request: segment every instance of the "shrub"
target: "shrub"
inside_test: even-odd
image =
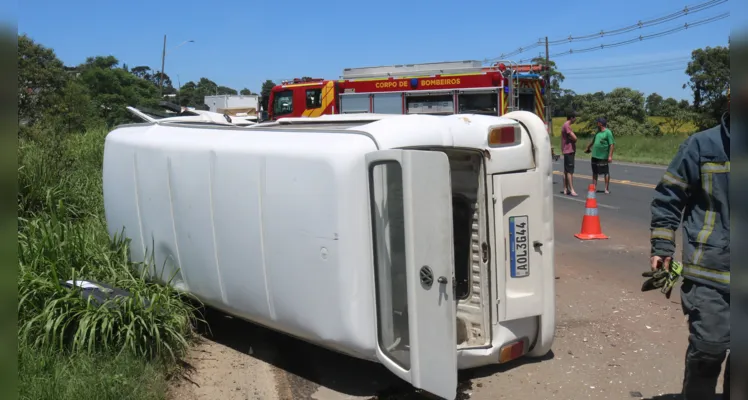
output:
[[[659,126],[649,121],[645,109],[645,101],[642,93],[629,88],[616,88],[612,92],[596,97],[590,97],[585,100],[580,122],[586,132],[591,134],[597,132],[596,119],[602,116],[608,120],[608,126],[615,136],[660,136],[662,133]]]
[[[648,136],[646,137],[662,136],[662,132],[659,126],[649,121],[646,121],[642,123],[626,117],[615,117],[608,121],[608,126],[616,136]]]

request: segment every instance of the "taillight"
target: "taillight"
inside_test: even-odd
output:
[[[516,125],[511,126],[504,126],[491,128],[488,135],[488,145],[492,147],[503,146],[518,144],[521,139],[521,134],[520,127]]]
[[[525,339],[520,340],[506,345],[501,348],[499,358],[499,363],[504,363],[522,357],[526,352],[526,345],[527,343]]]

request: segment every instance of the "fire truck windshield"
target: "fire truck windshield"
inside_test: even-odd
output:
[[[274,93],[273,109],[273,113],[275,117],[291,113],[293,112],[293,90],[287,90],[283,91]]]

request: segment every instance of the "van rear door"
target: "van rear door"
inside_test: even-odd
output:
[[[376,291],[377,335],[377,358],[392,372],[415,387],[447,399],[455,399],[457,390],[456,317],[456,303],[454,297],[454,263],[453,259],[451,185],[448,156],[441,152],[402,150],[384,150],[367,154],[374,249],[374,271]]]
[[[544,311],[544,296],[548,294],[545,285],[546,275],[554,273],[547,268],[547,252],[543,245],[548,242],[546,232],[553,229],[552,216],[544,215],[543,198],[540,188],[543,183],[541,174],[537,169],[515,173],[497,174],[493,176],[494,197],[499,200],[494,203],[495,230],[499,249],[505,249],[505,255],[496,262],[505,264],[503,269],[499,263],[499,273],[504,272],[503,277],[499,277],[499,281],[503,282],[505,297],[504,306],[500,310],[500,320],[511,320],[543,315]]]

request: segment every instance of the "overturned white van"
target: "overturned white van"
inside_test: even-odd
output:
[[[131,240],[131,260],[144,262],[152,254],[159,269],[156,277],[174,277],[171,284],[228,313],[336,351],[380,363],[416,387],[450,400],[456,396],[457,370],[504,362],[523,356],[540,357],[550,351],[555,331],[554,246],[551,145],[542,120],[532,113],[519,111],[500,117],[476,115],[425,116],[411,115],[339,115],[281,120],[248,128],[156,122],[121,126],[107,135],[103,167],[105,212],[110,235],[123,233]]]

